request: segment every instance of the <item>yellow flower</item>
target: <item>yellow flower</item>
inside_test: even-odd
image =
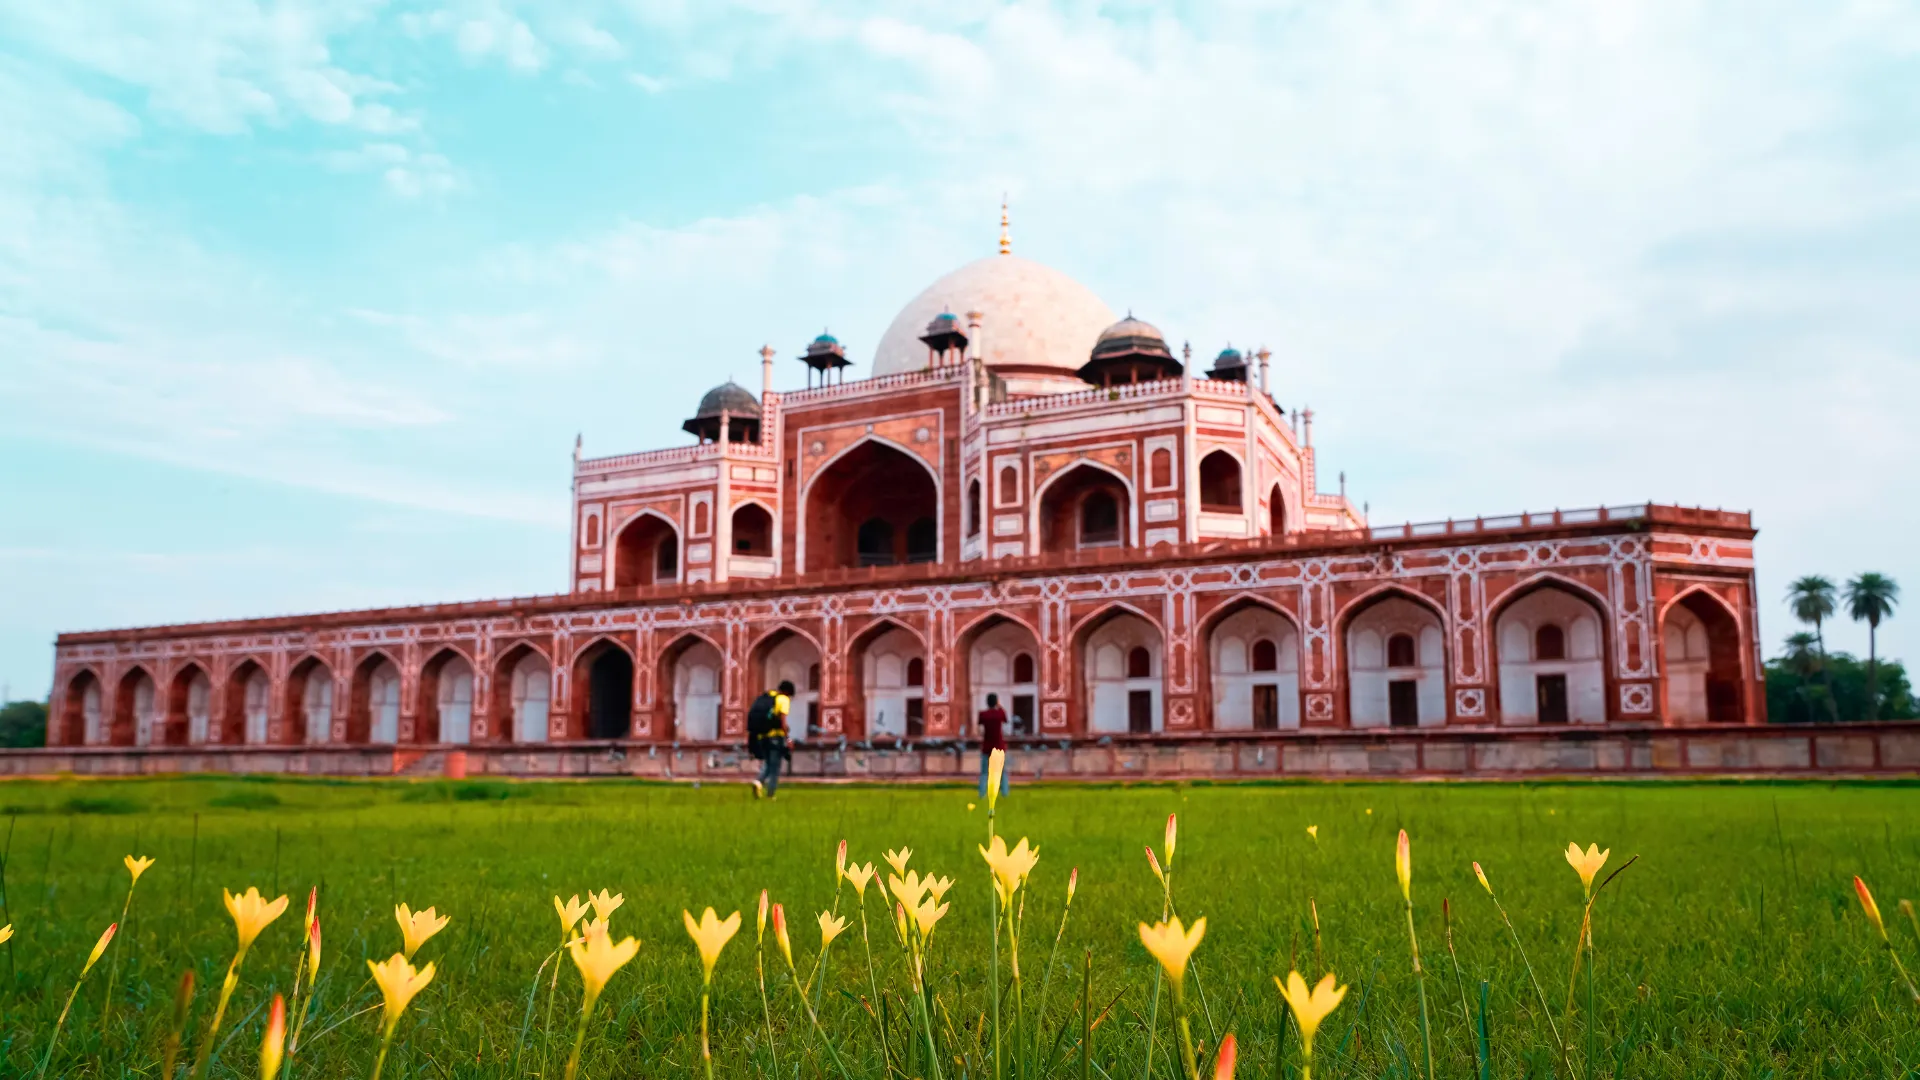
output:
[[[838,845],[836,853],[836,879],[844,879],[847,865],[847,841],[843,838]]]
[[[1598,871],[1602,868],[1611,850],[1601,851],[1596,844],[1590,844],[1584,855],[1577,844],[1570,842],[1566,855],[1567,860],[1579,875],[1587,896],[1591,898],[1593,880]]]
[[[1882,938],[1887,941],[1887,935],[1880,911],[1868,887],[1860,877],[1855,876],[1854,881],[1855,889],[1867,918]]]
[[[904,878],[889,875],[888,888],[898,901],[910,908],[915,907],[919,904],[932,884],[932,877],[922,879],[916,871],[907,871]]]
[[[843,917],[835,917],[830,912],[822,911],[818,916],[821,935],[821,948],[823,952],[838,935],[845,930],[848,921]]]
[[[1234,1034],[1230,1032],[1224,1038],[1216,1055],[1214,1080],[1233,1080],[1237,1059],[1237,1044]]]
[[[989,754],[986,787],[986,797],[989,815],[994,813],[1005,768],[1005,749],[995,749]]]
[[[1038,847],[1030,848],[1025,837],[1010,851],[1003,837],[996,835],[991,838],[991,844],[978,849],[995,877],[1003,903],[1009,902],[1013,894],[1023,885],[1038,861]]]
[[[389,1029],[396,1024],[410,1002],[435,976],[435,964],[429,963],[417,971],[404,955],[396,953],[383,963],[367,962],[373,977],[383,996],[385,1005],[385,1023]]]
[[[1318,825],[1309,825],[1306,830],[1310,837],[1317,841]]]
[[[908,929],[908,918],[904,906],[896,902],[895,909],[895,927],[898,936],[903,943],[907,939]]]
[[[0,926],[0,944],[3,944],[11,939],[13,935],[13,927],[11,923],[4,926]]]
[[[126,855],[123,861],[131,875],[133,884],[137,882],[140,877],[156,860],[151,857],[143,857],[137,858],[131,855]]]
[[[705,981],[710,982],[715,964],[723,948],[737,932],[741,921],[739,912],[734,912],[724,920],[717,918],[715,910],[708,906],[697,923],[690,912],[683,910],[683,919],[688,933],[695,943],[701,956]]]
[[[1150,867],[1158,880],[1165,886],[1165,875],[1160,865],[1158,858],[1149,845],[1144,848]]]
[[[970,814],[976,808],[976,804],[973,802],[968,802],[966,805],[966,809]]]
[[[1139,932],[1142,943],[1161,964],[1173,986],[1176,995],[1182,991],[1185,971],[1190,955],[1204,937],[1207,920],[1203,917],[1195,921],[1188,930],[1176,916],[1167,922],[1157,923],[1150,927],[1144,923],[1139,924]]]
[[[763,889],[760,895],[757,914],[756,929],[756,935],[757,943],[763,941],[769,912],[769,905],[770,899],[768,890]]]
[[[1397,877],[1406,903],[1411,904],[1411,873],[1410,842],[1406,832],[1403,828],[1398,835],[1395,864]]]
[[[928,899],[913,911],[914,920],[923,941],[930,939],[936,925],[949,909],[950,905],[940,904],[935,899]]]
[[[281,1067],[286,1033],[285,1015],[286,1011],[284,997],[276,993],[272,1000],[268,1022],[264,1033],[260,1054],[260,1073],[262,1080],[275,1080]]]
[[[891,850],[885,852],[884,858],[897,875],[905,875],[907,871],[907,865],[912,853],[911,849],[903,847],[897,851]]]
[[[117,930],[117,923],[110,925],[101,936],[92,950],[86,963],[83,967],[82,979],[99,960],[107,949]],[[1877,911],[1875,917],[1877,923]]]
[[[851,865],[845,871],[846,880],[855,887],[857,895],[863,902],[865,888],[870,884],[876,873],[876,867],[870,862],[863,866]]]
[[[590,1010],[609,978],[637,954],[639,943],[630,936],[617,943],[613,942],[605,922],[597,920],[584,936],[568,943],[568,950],[582,977],[584,990],[583,1011]]]
[[[236,925],[239,953],[245,953],[263,929],[281,915],[289,903],[285,894],[270,902],[264,900],[256,887],[249,887],[244,895],[237,896],[223,889],[224,902]]]
[[[1066,891],[1066,903],[1070,905],[1077,889],[1077,877],[1078,873],[1077,866],[1071,870]]]
[[[1494,894],[1494,890],[1479,863],[1476,861],[1472,863],[1472,867],[1477,879],[1490,896]]]
[[[598,917],[603,920],[609,919],[612,913],[625,903],[623,894],[613,894],[608,890],[603,890],[598,893],[589,895],[589,899]]]
[[[1177,836],[1177,823],[1176,816],[1170,812],[1167,821],[1165,831],[1165,838],[1166,866],[1170,869],[1173,863]]]
[[[790,968],[794,966],[789,935],[787,929],[783,905],[774,902],[771,909],[776,941],[786,962]]]
[[[1306,1054],[1310,1059],[1312,1045],[1318,1026],[1341,1002],[1347,990],[1345,986],[1335,988],[1335,976],[1329,972],[1310,992],[1305,981],[1297,971],[1291,971],[1285,983],[1276,977],[1275,982],[1294,1015]]]
[[[953,884],[953,879],[949,877],[944,877],[936,879],[930,875],[922,880],[930,895],[936,903],[941,901]]]
[[[552,898],[556,912],[562,924],[562,933],[563,939],[571,936],[574,927],[591,907],[576,894],[564,902],[556,895]]]
[[[418,912],[411,911],[406,903],[401,903],[395,910],[395,916],[403,934],[405,958],[410,961],[420,948],[450,922],[450,916],[438,916],[434,906]]]

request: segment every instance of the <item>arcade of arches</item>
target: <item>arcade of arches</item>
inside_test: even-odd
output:
[[[1358,597],[1332,623],[1335,706],[1311,712],[1310,647],[1292,611],[1250,593],[1200,616],[1183,684],[1160,619],[1119,603],[1071,619],[1052,654],[1026,620],[990,613],[958,629],[944,660],[929,648],[924,624],[882,617],[848,630],[841,666],[824,663],[813,625],[769,629],[735,662],[717,636],[661,634],[637,671],[632,636],[608,635],[577,645],[558,680],[545,639],[508,639],[479,666],[466,649],[443,645],[421,650],[410,673],[393,652],[368,649],[348,662],[330,651],[295,654],[276,674],[251,655],[220,666],[198,659],[156,669],[135,663],[104,680],[92,666],[72,672],[60,696],[60,740],[111,746],[532,744],[569,740],[642,738],[695,744],[727,740],[758,690],[787,680],[795,686],[790,726],[800,739],[826,734],[884,738],[969,737],[990,693],[1007,712],[1012,735],[1041,735],[1044,713],[1056,732],[1097,736],[1200,730],[1261,732],[1332,726],[1361,729],[1475,724],[1587,726],[1634,720],[1614,679],[1618,661],[1604,597],[1567,581],[1542,576],[1501,594],[1486,615],[1484,712],[1465,712],[1453,687],[1453,648],[1440,607],[1421,595],[1391,586]],[[1639,711],[1672,724],[1728,724],[1747,720],[1745,642],[1733,610],[1716,594],[1697,586],[1649,611],[1656,703]],[[1074,521],[1090,494],[1125,495],[1101,469],[1058,478],[1053,492]]]

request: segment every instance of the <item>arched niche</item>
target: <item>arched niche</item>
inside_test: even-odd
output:
[[[362,659],[355,669],[351,687],[352,699],[346,731],[346,741],[351,744],[393,745],[398,741],[402,678],[398,666],[385,653],[375,652]]]
[[[529,644],[519,643],[501,653],[490,684],[493,697],[489,713],[491,726],[489,742],[542,743],[548,741],[551,721],[552,673],[551,666],[543,655]]]
[[[1667,719],[1673,723],[1741,723],[1745,717],[1739,627],[1731,612],[1721,602],[1701,590],[1693,590],[1666,608],[1661,635],[1666,677]]]
[[[271,682],[263,666],[253,659],[247,659],[236,665],[229,674],[226,695],[227,715],[225,719],[226,730],[220,742],[244,745],[264,745],[270,733]]]
[[[211,736],[212,681],[205,669],[198,662],[190,662],[177,671],[169,684],[163,735],[158,741],[171,746],[205,744]]]
[[[664,518],[652,513],[641,513],[624,524],[614,540],[614,584],[616,588],[627,588],[675,582],[679,579],[680,541],[677,529]]]
[[[1600,724],[1607,720],[1603,614],[1589,599],[1562,585],[1548,584],[1535,587],[1501,608],[1494,624],[1501,719],[1503,723]]]
[[[424,744],[441,743],[467,746],[472,740],[472,723],[475,698],[475,671],[464,655],[452,648],[443,648],[431,657],[421,670],[415,719],[414,742]]]
[[[70,678],[64,698],[64,726],[60,743],[64,745],[94,745],[105,741],[107,737],[104,712],[104,693],[100,681],[92,671],[83,669]]]
[[[856,640],[853,654],[862,692],[863,718],[867,737],[918,738],[924,734],[926,652],[917,634],[895,624],[883,623],[869,629]]]
[[[1242,472],[1240,462],[1227,450],[1215,449],[1201,458],[1199,469],[1200,508],[1206,512],[1222,514],[1239,514],[1243,511],[1242,490]]]
[[[1039,497],[1038,516],[1040,551],[1054,553],[1130,546],[1133,512],[1130,485],[1116,474],[1087,462],[1080,462],[1048,479]]]
[[[1086,716],[1086,730],[1093,734],[1144,734],[1164,730],[1163,701],[1164,644],[1160,630],[1144,617],[1125,609],[1115,609],[1100,617],[1096,625],[1083,633],[1078,655]]]
[[[327,665],[316,657],[308,656],[297,663],[289,673],[284,715],[287,726],[281,740],[288,744],[324,745],[332,740],[333,698],[333,675]]]
[[[810,571],[932,562],[939,557],[937,482],[926,464],[917,457],[878,439],[868,438],[840,455],[807,484],[803,509],[805,570]]]
[[[1347,670],[1350,725],[1357,728],[1393,726],[1437,726],[1446,722],[1446,656],[1444,628],[1437,613],[1429,606],[1397,591],[1379,594],[1346,622],[1344,658]]]
[[[1040,651],[1034,635],[1025,625],[1013,619],[1001,617],[987,620],[969,631],[961,641],[970,693],[971,715],[963,719],[967,730],[978,738],[978,714],[987,707],[987,694],[994,694],[1007,717],[1007,734],[1032,735],[1038,730],[1040,693],[1038,676]]]
[[[626,739],[632,731],[634,664],[632,655],[622,644],[603,638],[591,643],[576,656],[573,670],[569,734],[575,738],[604,739]]]
[[[1299,638],[1292,622],[1274,609],[1249,600],[1213,623],[1207,638],[1213,709],[1213,727],[1217,730],[1266,730],[1297,729],[1300,725]]]
[[[675,740],[708,743],[719,738],[725,664],[724,656],[714,644],[699,636],[690,634],[682,637],[661,653],[661,679],[656,684],[666,688],[665,700],[672,708],[670,727]]]
[[[160,724],[160,700],[157,687],[150,673],[143,667],[136,666],[121,676],[114,702],[114,715],[110,735],[112,745],[129,746],[153,746]]]
[[[754,698],[766,690],[775,689],[783,681],[791,683],[796,690],[789,702],[788,730],[798,740],[818,732],[822,671],[819,651],[812,641],[798,632],[783,629],[770,635],[754,648],[751,659],[752,685],[747,689]]]

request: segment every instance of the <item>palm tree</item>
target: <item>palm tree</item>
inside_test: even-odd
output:
[[[1802,631],[1790,635],[1784,642],[1785,648],[1782,658],[1787,668],[1799,677],[1798,695],[1808,711],[1808,719],[1812,720],[1814,690],[1813,677],[1821,668],[1821,658],[1818,652],[1818,640],[1815,634]],[[1828,712],[1832,712],[1830,697]]]
[[[1806,575],[1791,582],[1788,589],[1788,602],[1795,617],[1803,623],[1812,625],[1819,661],[1818,669],[1821,684],[1827,693],[1827,708],[1831,719],[1837,721],[1837,705],[1833,696],[1824,645],[1823,626],[1824,619],[1833,615],[1836,609],[1835,586],[1831,580],[1819,575]]]
[[[1899,599],[1899,587],[1893,579],[1878,573],[1868,572],[1861,574],[1847,583],[1846,592],[1849,614],[1855,621],[1865,621],[1869,624],[1870,636],[1867,688],[1868,704],[1868,719],[1877,719],[1879,703],[1877,689],[1877,628],[1883,619],[1890,618]]]

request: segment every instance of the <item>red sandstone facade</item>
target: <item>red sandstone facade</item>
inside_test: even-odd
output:
[[[807,741],[908,746],[966,738],[985,693],[997,693],[1026,735],[1078,745],[1264,732],[1305,737],[1379,728],[1525,734],[1763,723],[1752,526],[1747,514],[1642,505],[1369,528],[1344,497],[1317,491],[1310,411],[1288,415],[1268,392],[1267,355],[1226,353],[1201,377],[1131,316],[1061,362],[1046,312],[1012,307],[926,323],[924,364],[861,381],[831,382],[844,354],[824,335],[808,352],[825,385],[785,395],[771,391],[771,351],[761,394],[717,387],[687,426],[698,445],[576,462],[567,595],[62,635],[56,647],[50,746],[535,747],[606,742],[703,747],[739,742],[751,697],[783,677],[797,684],[795,720]],[[1035,264],[986,261],[987,297],[1030,286]]]

